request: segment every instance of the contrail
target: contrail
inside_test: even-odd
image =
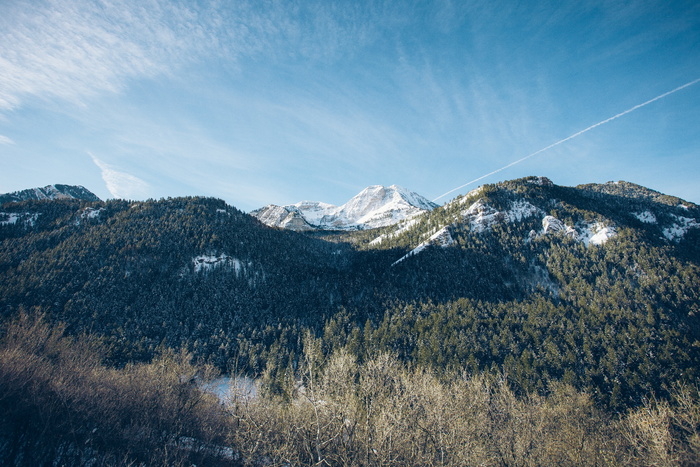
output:
[[[593,129],[623,116],[654,102],[695,84],[700,82],[700,78],[694,80],[662,94],[649,100],[597,123],[588,127],[554,143],[535,152],[510,163],[507,165],[466,183],[439,196],[432,201],[434,202],[456,191],[483,179],[513,166],[563,143],[581,135]]]

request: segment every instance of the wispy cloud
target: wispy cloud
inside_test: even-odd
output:
[[[109,192],[114,198],[131,199],[146,199],[149,195],[150,187],[148,183],[137,177],[128,173],[120,171],[99,159],[93,153],[88,153],[97,167],[101,170],[101,175]]]
[[[12,145],[16,143],[10,138],[6,136],[2,135],[0,135],[0,145]]]
[[[0,111],[16,108],[29,97],[48,99],[58,98],[78,103],[95,94],[120,91],[130,79],[156,76],[170,71],[195,55],[197,48],[211,46],[211,40],[195,14],[183,5],[156,0],[145,2],[132,2],[128,0],[117,0],[98,2],[79,0],[40,0],[30,4],[26,2],[10,2],[0,6],[0,70]]]
[[[58,98],[81,104],[95,94],[121,91],[132,79],[149,78],[174,73],[179,67],[201,58],[220,56],[233,66],[241,55],[255,56],[261,54],[268,59],[286,60],[293,56],[310,59],[343,58],[345,52],[371,40],[373,36],[371,22],[364,8],[326,7],[308,5],[296,6],[284,2],[262,5],[257,2],[242,1],[224,5],[215,1],[191,2],[174,0],[106,0],[99,2],[87,0],[38,0],[34,2],[11,1],[0,4],[0,98],[0,112],[15,109],[29,98],[52,99]]]

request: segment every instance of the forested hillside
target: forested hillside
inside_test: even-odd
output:
[[[548,397],[562,384],[589,397],[593,405],[609,414],[637,408],[651,397],[670,399],[678,385],[698,385],[700,358],[700,211],[697,205],[626,182],[564,188],[542,178],[532,177],[483,187],[424,214],[386,228],[346,233],[316,232],[306,234],[271,228],[217,198],[182,198],[140,202],[59,200],[10,202],[0,208],[0,308],[5,324],[22,314],[41,314],[46,322],[65,327],[67,335],[89,335],[102,350],[102,364],[117,368],[148,361],[166,349],[183,350],[226,373],[243,373],[259,378],[267,395],[291,401],[313,342],[319,372],[337,355],[345,355],[363,368],[384,354],[417,373],[426,372],[448,385],[461,375],[499,377],[516,396]]]

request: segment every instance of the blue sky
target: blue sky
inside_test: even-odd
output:
[[[187,195],[216,196],[247,212],[264,205],[313,200],[342,204],[369,184],[398,184],[432,199],[657,96],[700,78],[700,4],[696,1],[352,1],[103,0],[1,0],[0,9],[0,193],[57,183],[80,184],[104,198],[140,199]],[[541,174],[562,185],[627,180],[700,204],[700,85],[696,83],[443,197],[441,203],[484,183]]]

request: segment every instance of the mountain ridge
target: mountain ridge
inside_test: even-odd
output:
[[[530,177],[483,186],[440,206],[395,224],[375,229],[301,233],[269,226],[216,198],[191,197],[142,201],[115,200],[89,202],[72,199],[34,200],[4,204],[0,216],[0,312],[5,319],[34,308],[66,324],[72,333],[96,332],[110,348],[110,360],[122,364],[151,358],[163,346],[188,349],[227,372],[234,366],[250,374],[282,375],[298,359],[305,333],[326,337],[330,350],[349,345],[361,359],[375,352],[392,351],[404,360],[440,368],[502,369],[528,390],[541,390],[547,378],[565,380],[613,406],[638,403],[639,399],[681,378],[696,378],[700,362],[700,208],[672,196],[656,199],[637,186],[625,185],[620,193],[604,193],[598,188],[558,186],[543,178]],[[359,219],[394,195],[377,189],[345,207]],[[302,202],[302,210],[320,206],[318,219],[327,206]]]
[[[68,199],[76,199],[86,201],[102,201],[96,195],[84,187],[79,185],[54,184],[43,187],[32,188],[3,194],[0,194],[0,205],[10,202],[19,202],[29,200],[45,200]]]
[[[304,201],[285,206],[269,205],[251,212],[252,215],[268,226],[284,228],[297,231],[326,230],[334,230],[341,231],[370,229],[389,226],[435,208],[437,205],[418,194],[397,185],[386,186],[372,185],[364,189],[343,205],[337,206],[322,202]]]
[[[429,245],[449,247],[452,243],[450,231],[455,230],[481,233],[498,225],[522,223],[529,219],[537,219],[528,235],[529,239],[545,234],[560,233],[586,245],[600,245],[616,235],[618,227],[637,226],[642,223],[643,229],[657,237],[672,242],[678,242],[690,231],[700,227],[700,208],[695,204],[673,196],[663,194],[636,184],[623,181],[565,187],[556,185],[545,177],[527,177],[520,179],[485,185],[457,197],[432,211],[383,229],[380,235],[368,241],[367,247],[387,248],[393,245],[412,249],[406,256],[423,251]],[[568,210],[570,202],[580,206],[566,218],[560,218],[562,209]],[[581,208],[598,211],[597,215],[580,215]],[[400,239],[411,238],[409,243]]]

